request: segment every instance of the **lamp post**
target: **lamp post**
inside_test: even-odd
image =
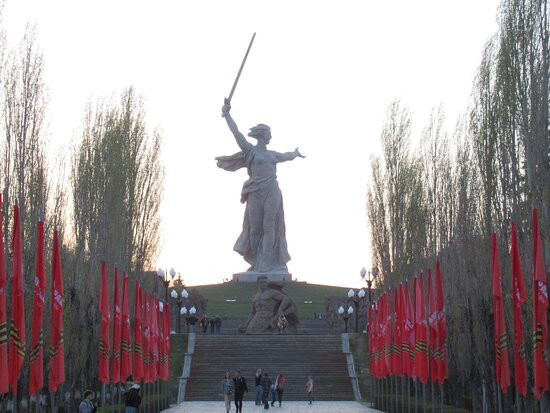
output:
[[[352,289],[351,288],[348,292],[348,298],[353,301],[353,302],[355,306],[355,332],[357,333],[359,332],[358,325],[359,309],[359,305],[361,301],[365,296],[365,291],[362,289],[357,292],[357,293]]]
[[[361,278],[367,282],[368,292],[368,299],[369,305],[372,304],[372,292],[371,294],[372,284],[374,280],[375,280],[377,276],[379,271],[377,267],[373,267],[372,269],[367,272],[367,270],[363,267],[360,272]]]
[[[343,306],[340,306],[338,310],[338,314],[343,318],[345,326],[345,333],[348,333],[348,321],[350,317],[353,313],[354,311],[352,306],[349,306],[347,310],[345,310]]]
[[[168,289],[170,282],[175,277],[176,273],[175,269],[172,267],[168,273],[168,271],[169,270],[164,270],[160,267],[157,271],[158,276],[164,284],[165,286],[165,301],[168,302]],[[171,278],[172,279],[168,278],[168,274],[169,272]]]
[[[176,301],[176,304],[178,308],[177,318],[176,331],[177,333],[181,333],[181,315],[187,313],[187,309],[184,307],[182,307],[184,300],[188,299],[189,294],[185,288],[179,293],[174,289],[172,290],[170,294],[172,298]],[[182,310],[186,310],[183,313]]]

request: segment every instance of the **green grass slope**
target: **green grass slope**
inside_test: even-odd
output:
[[[217,315],[231,319],[246,319],[250,313],[251,309],[251,301],[253,296],[257,291],[257,287],[256,283],[226,283],[219,284],[192,286],[190,288],[195,289],[208,300],[208,304],[207,313],[212,316]],[[338,296],[345,297],[349,288],[296,282],[285,284],[282,291],[292,298],[298,308],[298,314],[301,319],[310,319],[314,317],[314,312],[325,312],[325,296]],[[235,300],[234,302],[225,300]]]

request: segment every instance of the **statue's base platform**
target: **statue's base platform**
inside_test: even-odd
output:
[[[266,276],[269,282],[273,281],[282,282],[292,282],[292,274],[285,272],[261,272],[247,271],[233,274],[233,282],[240,283],[256,283],[259,276]]]

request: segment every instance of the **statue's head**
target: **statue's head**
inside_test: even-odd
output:
[[[259,124],[249,129],[251,130],[248,134],[248,136],[258,140],[264,140],[266,144],[268,144],[271,138],[271,131],[269,126],[264,124]]]
[[[258,276],[257,279],[258,287],[262,290],[263,290],[267,289],[268,281],[268,277],[264,275],[260,276]]]

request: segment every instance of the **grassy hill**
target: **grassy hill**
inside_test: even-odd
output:
[[[218,315],[232,319],[246,319],[250,313],[251,309],[251,301],[253,296],[257,291],[257,287],[256,283],[226,283],[222,284],[203,285],[188,287],[196,290],[208,300],[208,306],[207,313],[210,315]],[[306,319],[313,318],[314,312],[325,312],[325,296],[338,296],[345,297],[349,288],[304,283],[300,282],[293,282],[285,285],[282,291],[292,298],[298,308],[298,314],[301,319]]]

